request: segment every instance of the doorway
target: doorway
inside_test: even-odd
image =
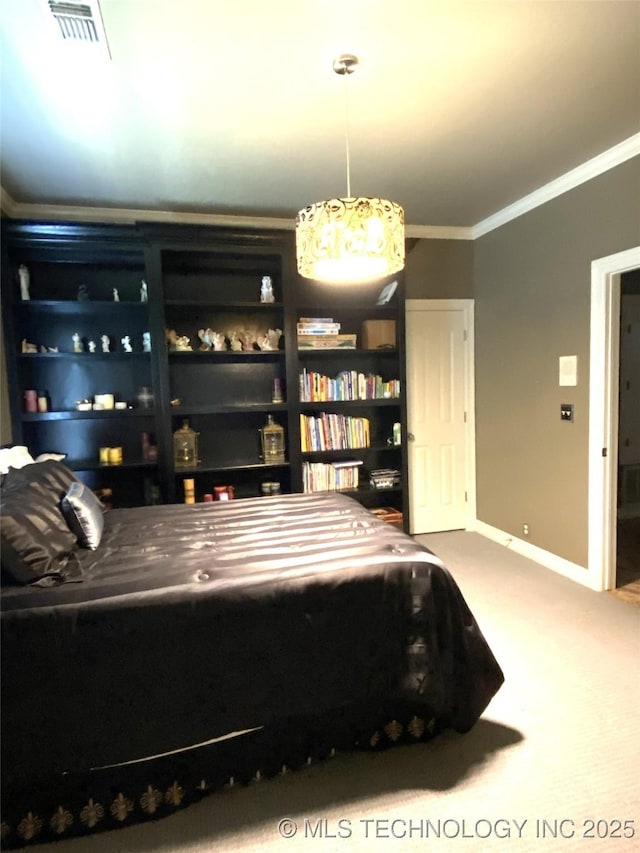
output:
[[[473,300],[435,300],[407,300],[406,329],[407,353],[407,424],[411,534],[467,528],[475,518],[475,463],[473,381]]]
[[[595,260],[591,266],[591,314],[589,420],[589,494],[588,555],[589,585],[596,590],[610,590],[616,585],[618,481],[618,467],[620,327],[621,275],[640,267],[640,246],[629,250]]]

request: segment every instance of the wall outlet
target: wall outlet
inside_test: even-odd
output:
[[[527,523],[523,523],[522,529],[523,535],[528,536],[529,534],[529,526]]]

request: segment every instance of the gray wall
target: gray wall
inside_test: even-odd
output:
[[[522,524],[529,523],[529,542],[580,565],[587,566],[588,512],[588,418],[590,311],[590,261],[631,248],[640,242],[640,158],[634,158],[474,241],[477,497],[478,519],[523,539]],[[578,355],[578,387],[558,387],[558,357],[564,355]],[[560,422],[560,403],[575,403],[575,423]]]
[[[473,261],[474,245],[472,240],[455,240],[419,239],[407,255],[405,266],[405,279],[406,297],[414,299],[439,298],[473,298]]]

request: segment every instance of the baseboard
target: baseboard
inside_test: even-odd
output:
[[[588,569],[563,558],[479,520],[475,519],[467,529],[478,533],[541,565],[591,589],[599,591],[600,587],[594,584]]]

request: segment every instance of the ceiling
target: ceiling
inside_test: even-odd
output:
[[[2,0],[2,180],[4,210],[35,216],[46,205],[132,210],[140,219],[155,212],[261,218],[292,224],[298,210],[311,202],[346,194],[346,131],[349,127],[351,194],[383,196],[403,205],[408,226],[448,226],[469,228],[572,169],[638,134],[640,127],[640,2],[582,2],[578,0],[435,2],[428,0],[219,0],[100,0],[109,51],[63,42],[45,0]],[[358,54],[361,66],[348,80],[333,73],[332,60],[343,51]]]

